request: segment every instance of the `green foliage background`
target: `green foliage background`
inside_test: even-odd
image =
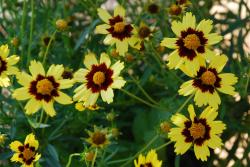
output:
[[[139,52],[131,49],[129,53],[133,56],[134,60],[131,62],[122,57],[116,57],[112,60],[122,59],[126,65],[122,75],[126,78],[127,82],[125,89],[139,97],[146,99],[138,85],[144,88],[151,97],[160,104],[157,109],[150,107],[118,90],[115,94],[114,102],[110,105],[100,102],[101,109],[97,111],[88,111],[80,112],[75,109],[74,105],[64,106],[56,105],[57,117],[49,118],[47,124],[38,125],[36,121],[40,117],[40,112],[32,116],[25,116],[22,107],[25,103],[21,103],[12,99],[10,95],[6,95],[6,89],[1,88],[4,95],[0,95],[0,132],[7,135],[7,141],[0,149],[0,166],[8,167],[17,165],[8,161],[12,154],[7,145],[14,140],[23,141],[27,134],[34,132],[39,140],[42,157],[37,166],[52,167],[65,166],[71,153],[82,152],[88,145],[83,139],[88,137],[86,129],[92,130],[94,125],[105,127],[117,127],[122,133],[115,142],[105,150],[105,154],[97,160],[97,166],[102,167],[110,166],[117,167],[121,164],[109,164],[110,161],[131,157],[153,138],[159,130],[159,124],[164,120],[169,121],[171,115],[185,102],[186,98],[178,95],[179,86],[188,79],[179,71],[171,71],[165,68],[165,63],[158,59],[165,53],[170,53],[171,49],[159,53],[155,51],[163,37],[174,37],[170,25],[172,19],[178,19],[182,17],[171,17],[166,10],[173,1],[158,0],[154,2],[160,6],[160,12],[156,14],[149,14],[146,9],[150,2],[134,1],[118,1],[128,10],[128,14],[135,25],[139,25],[141,21],[155,20],[152,25],[158,28],[148,43],[144,52]],[[0,0],[0,23],[1,27],[0,44],[9,44],[12,53],[20,55],[22,60],[18,63],[20,69],[27,70],[30,60],[34,59],[42,61],[46,46],[43,45],[42,38],[46,36],[51,36],[55,30],[55,20],[62,18],[70,20],[68,31],[57,33],[49,51],[46,63],[46,69],[52,64],[62,64],[74,71],[83,66],[82,61],[89,49],[98,55],[102,52],[111,53],[112,48],[102,44],[104,36],[94,34],[95,26],[100,23],[96,10],[105,0],[30,0],[26,1],[8,0]],[[239,0],[239,8],[236,13],[229,11],[222,13],[223,19],[218,19],[208,13],[215,4],[221,3],[217,0],[204,0],[204,5],[200,7],[200,0],[192,0],[192,5],[185,10],[192,12],[199,21],[205,18],[212,19],[217,28],[213,31],[219,32],[223,36],[231,34],[231,38],[228,42],[222,41],[216,47],[229,57],[229,62],[223,71],[234,73],[239,79],[236,89],[242,98],[236,102],[234,98],[226,95],[221,95],[222,103],[219,109],[219,119],[223,120],[227,127],[222,136],[224,143],[234,136],[236,139],[231,149],[225,148],[228,153],[227,159],[221,159],[211,151],[211,156],[207,162],[197,161],[192,150],[180,157],[175,155],[172,144],[159,151],[159,158],[164,161],[164,166],[186,166],[214,166],[214,160],[218,161],[218,166],[226,166],[230,160],[234,160],[237,167],[244,166],[243,159],[249,164],[249,139],[244,138],[245,134],[249,134],[249,77],[250,73],[249,64],[249,54],[244,49],[245,39],[250,29],[250,10],[245,1]],[[236,150],[243,142],[247,142],[248,146],[244,148],[243,158],[239,159],[235,156]],[[110,122],[106,120],[106,114],[113,111],[118,115],[114,121]],[[84,166],[84,162],[77,157],[72,160],[72,167]],[[152,148],[156,147],[169,140],[165,136],[153,143]],[[15,36],[20,40],[20,47],[15,47],[10,44]],[[247,18],[241,20],[239,13],[246,7]],[[13,85],[7,89],[11,92],[19,86],[13,77]],[[185,106],[182,113],[187,114]],[[139,8],[143,9],[141,13],[137,12]],[[67,93],[72,95],[72,88]],[[133,71],[132,77],[127,73]],[[236,53],[237,59],[232,58]],[[34,13],[32,18],[32,9]]]

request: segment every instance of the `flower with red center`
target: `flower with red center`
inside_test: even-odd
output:
[[[95,32],[99,34],[107,34],[106,38],[104,40],[104,44],[111,45],[116,45],[116,49],[119,54],[124,56],[128,49],[129,44],[130,46],[135,48],[140,49],[139,39],[133,35],[136,33],[136,29],[130,24],[126,22],[125,14],[125,10],[122,6],[118,5],[114,10],[114,15],[112,16],[105,10],[101,8],[98,9],[98,14],[101,19],[106,23],[98,26],[97,25]]]
[[[220,121],[215,121],[216,116],[217,118],[218,112],[213,107],[207,107],[198,118],[195,113],[193,105],[189,105],[188,109],[190,120],[183,115],[178,113],[171,117],[171,121],[178,127],[171,128],[168,135],[171,141],[177,142],[174,144],[176,154],[183,154],[194,144],[194,151],[197,158],[201,160],[205,162],[210,154],[208,147],[213,149],[218,148],[222,145],[222,140],[218,137],[226,127],[224,123]]]
[[[218,108],[218,106],[221,102],[220,98],[217,92],[217,90],[223,93],[231,95],[235,95],[236,93],[233,86],[237,81],[237,76],[236,78],[234,74],[228,73],[224,73],[220,74],[228,59],[226,55],[220,55],[222,56],[217,55],[212,59],[207,67],[205,63],[201,64],[198,71],[196,73],[192,73],[192,71],[184,66],[180,67],[180,68],[184,73],[190,77],[194,78],[193,79],[182,84],[179,90],[179,94],[182,95],[187,96],[191,94],[195,93],[194,101],[199,107],[203,105],[207,105],[207,104],[215,108]]]
[[[30,99],[25,106],[26,114],[32,114],[36,112],[42,107],[48,115],[52,117],[56,115],[53,105],[54,101],[56,101],[61,104],[71,104],[72,102],[71,98],[59,89],[65,89],[69,88],[73,86],[73,81],[68,79],[63,79],[62,76],[64,69],[63,65],[51,65],[46,75],[44,68],[41,63],[35,61],[31,61],[29,68],[31,75],[24,72],[17,74],[18,81],[23,87],[15,90],[12,96],[18,100],[25,100]]]
[[[138,160],[134,160],[134,166],[137,167],[161,167],[162,165],[162,161],[158,160],[158,156],[157,155],[156,150],[151,150],[146,154],[148,155],[144,156],[141,154],[139,155]]]
[[[1,45],[0,48],[0,86],[3,87],[8,87],[10,84],[10,80],[8,76],[11,75],[16,75],[18,72],[19,71],[18,68],[13,66],[14,65],[18,62],[20,58],[18,56],[14,55],[12,55],[8,57],[10,51],[9,50],[8,45]]]
[[[176,49],[168,56],[168,67],[171,69],[175,68],[176,69],[183,65],[187,66],[187,68],[190,68],[193,72],[197,72],[199,69],[199,62],[205,62],[205,60],[212,60],[214,53],[208,48],[212,45],[217,43],[221,41],[222,37],[215,33],[210,33],[213,27],[212,24],[213,22],[210,20],[203,20],[196,26],[196,18],[191,13],[187,13],[183,18],[182,22],[174,21],[172,23],[172,30],[177,36],[177,38],[164,38],[160,45],[167,47],[171,49]]]
[[[100,62],[98,64],[95,54],[91,53],[90,53],[85,56],[84,63],[87,68],[88,69],[79,69],[74,75],[74,80],[78,82],[82,82],[83,84],[79,86],[79,87],[74,90],[75,94],[73,97],[74,100],[79,102],[82,101],[84,102],[84,106],[91,106],[95,104],[99,96],[99,94],[101,94],[102,100],[108,103],[114,102],[113,101],[113,95],[114,97],[113,89],[119,89],[123,87],[126,82],[123,78],[119,76],[119,75],[121,71],[124,67],[124,63],[119,61],[118,61],[114,64],[111,67],[111,61],[109,57],[106,53],[102,53],[100,58]]]
[[[23,164],[22,166],[25,167],[33,167],[33,163],[34,163],[40,159],[41,155],[37,153],[38,149],[39,143],[35,138],[35,137],[32,133],[27,136],[26,137],[24,144],[18,141],[15,141],[10,144],[10,149],[15,152],[11,159],[12,162],[19,162]]]

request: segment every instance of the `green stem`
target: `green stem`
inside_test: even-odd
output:
[[[28,48],[27,61],[27,67],[28,65],[30,60],[31,50],[33,36],[34,22],[35,15],[34,17],[35,13],[34,15],[34,0],[31,0],[31,6],[32,14],[30,26],[29,42]]]
[[[44,110],[42,109],[40,118],[39,123],[39,128],[43,120],[44,114]]]
[[[76,156],[81,156],[81,154],[79,153],[74,153],[70,155],[69,158],[68,163],[67,161],[66,167],[70,167],[72,160],[73,157]]]
[[[248,88],[250,76],[250,67],[249,70],[247,74],[247,78],[246,83],[244,96],[245,94],[247,97],[248,92]]]
[[[182,110],[186,105],[192,98],[195,94],[193,94],[189,96],[185,101],[178,109],[176,112],[177,113],[181,112]]]
[[[157,140],[159,136],[157,135],[153,137],[142,149],[133,156],[130,158],[129,158],[127,162],[121,165],[121,167],[125,167],[126,166],[127,167],[128,164],[140,154],[146,150],[149,146]]]
[[[25,29],[25,25],[27,13],[27,5],[26,0],[23,0],[22,18],[21,27],[21,34],[20,32],[21,38],[20,36],[22,48],[21,55],[22,58],[24,55],[24,46],[25,42],[23,41],[25,41],[24,36],[25,32],[24,34]]]
[[[91,167],[94,167],[95,161],[97,156],[98,150],[96,147],[95,151],[94,158],[93,158]]]
[[[57,31],[53,31],[55,32],[53,33],[51,38],[50,39],[48,44],[46,48],[46,50],[44,54],[42,64],[45,65],[46,60],[48,53],[48,51],[51,45],[52,41],[53,39],[54,41],[55,36]]]
[[[160,146],[154,149],[156,150],[156,151],[161,149],[167,146],[172,143],[172,141],[168,141],[170,142],[165,143]]]
[[[121,91],[133,98],[151,107],[155,108],[159,108],[159,107],[152,104],[146,101],[141,98],[136,96],[133,94],[129,92],[124,89],[120,89]]]
[[[150,97],[150,96],[143,88],[136,79],[132,76],[130,76],[134,82],[145,96],[147,98],[149,98],[147,99],[156,105],[160,105],[154,100],[152,100],[154,99]]]

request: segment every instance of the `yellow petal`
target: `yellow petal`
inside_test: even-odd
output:
[[[197,159],[201,159],[201,161],[207,161],[207,157],[210,156],[210,153],[208,148],[207,145],[204,145],[200,146],[194,145],[194,149],[195,155]]]
[[[185,60],[185,62],[184,67],[185,65],[187,69],[189,69],[191,74],[193,75],[197,74],[197,73],[200,68],[200,63],[201,65],[200,60],[201,62],[202,58],[198,58],[202,56],[199,55],[197,56],[191,61],[188,59]],[[203,59],[203,63],[204,65],[205,63],[205,59]]]
[[[191,120],[194,121],[194,119],[196,116],[193,105],[190,104],[188,107],[188,110],[190,117]]]
[[[218,55],[216,56],[210,61],[209,66],[210,68],[214,68],[216,69],[218,73],[220,73],[226,64],[228,60],[228,57],[225,55]]]
[[[177,38],[164,38],[161,42],[161,44],[159,45],[164,46],[168,48],[175,49],[179,47],[176,45]]]
[[[208,45],[213,45],[221,41],[222,40],[222,36],[221,36],[216,33],[212,33],[207,35],[204,37],[208,39],[207,44]]]
[[[31,98],[31,96],[29,92],[29,88],[25,87],[21,87],[23,88],[19,88],[14,91],[12,95],[15,99],[20,100],[26,100],[30,98]]]
[[[100,62],[100,64],[105,63],[107,67],[109,67],[111,63],[111,61],[109,57],[106,53],[101,53]]]
[[[80,70],[79,68],[79,70],[75,72],[73,77],[76,82],[83,82],[81,83],[86,82],[87,82],[86,77],[86,76],[89,72],[89,70],[81,68]]]
[[[183,63],[183,59],[179,56],[178,51],[179,50],[176,50],[172,52],[168,57],[168,62],[167,66],[171,69],[174,69],[172,68],[176,69],[180,67]]]
[[[104,42],[105,45],[113,45],[114,44],[116,40],[113,38],[111,34],[108,34],[105,38],[103,42]]]
[[[99,93],[91,93],[89,97],[88,96],[88,100],[87,98],[84,104],[86,107],[91,106],[95,104],[96,104],[96,102],[99,96]]]
[[[62,78],[62,75],[64,71],[64,69],[63,65],[53,65],[55,64],[51,65],[49,69],[48,68],[47,76],[53,76],[56,80]]]
[[[102,24],[97,26],[96,25],[95,33],[100,34],[107,34],[110,33],[106,30],[110,28],[110,25],[106,24]]]
[[[114,92],[113,94],[113,89],[109,87],[106,91],[102,90],[101,92],[101,96],[103,101],[108,103],[109,105],[112,101],[113,103]]]
[[[95,54],[90,52],[91,53],[87,53],[89,54],[85,55],[84,61],[84,65],[89,69],[93,68],[92,67],[92,65],[97,65],[98,64]]]
[[[122,6],[118,5],[117,5],[114,10],[114,16],[118,16],[118,15],[122,17],[126,17],[125,16],[126,11],[125,10]]]
[[[196,23],[196,19],[194,15],[191,14],[193,13],[187,12],[183,18],[182,22],[183,26],[183,27],[188,28],[193,28],[194,30]]]
[[[126,82],[122,77],[118,77],[113,79],[113,84],[112,82],[111,88],[118,89],[122,88],[125,84]]]
[[[210,123],[211,129],[211,134],[221,134],[223,131],[224,130],[226,129],[226,125],[221,121],[214,121]]]
[[[109,19],[111,18],[111,15],[105,10],[101,8],[98,8],[97,11],[98,11],[98,15],[105,23],[109,23]]]
[[[172,24],[171,28],[173,32],[178,36],[176,37],[180,37],[181,35],[181,31],[185,30],[185,27],[183,27],[182,23],[177,21],[173,21]]]
[[[215,52],[210,50],[207,46],[205,49],[205,53],[203,54],[202,54],[205,59],[209,61],[209,62],[215,58],[216,60],[216,56],[217,57]],[[203,66],[205,66],[204,64]]]
[[[59,89],[64,89],[71,88],[73,85],[73,80],[69,79],[62,79],[58,81],[59,83]]]
[[[87,91],[87,88],[85,84],[83,84],[81,85],[74,90],[75,94],[74,93],[73,99],[74,101],[78,101],[84,96],[86,96],[89,91],[88,89]]]
[[[116,76],[120,75],[121,70],[124,68],[124,63],[119,61],[116,62],[116,63],[111,66],[111,68],[113,71],[113,78],[118,77]]]
[[[50,117],[54,117],[56,114],[56,112],[53,105],[53,102],[46,102],[44,100],[42,104],[45,111]]]
[[[64,104],[69,104],[73,103],[72,99],[70,98],[72,97],[70,97],[64,93],[60,91],[58,92],[59,94],[59,96],[53,98],[59,103],[62,104],[66,105]]]
[[[20,153],[14,153],[11,159],[10,158],[11,162],[21,162],[22,164],[23,160],[20,158],[19,157]]]
[[[29,68],[31,75],[32,73],[33,78],[36,78],[38,74],[40,74],[44,76],[45,74],[45,72],[42,64],[41,63],[34,60],[32,61],[31,62]]]
[[[29,115],[36,113],[41,107],[41,102],[36,100],[35,98],[31,98],[27,103],[25,106],[26,114]]]
[[[193,85],[193,80],[191,80],[183,83],[178,91],[179,94],[185,96],[187,96],[193,94],[196,90],[196,89]]]
[[[193,70],[190,70],[187,66],[183,64],[184,65],[182,65],[178,68],[188,76],[192,78],[194,78],[197,73],[193,73]]]
[[[199,31],[202,31],[205,35],[209,34],[213,27],[213,21],[211,20],[205,20],[205,19],[201,21],[198,25],[196,29]]]
[[[171,117],[171,119],[172,123],[176,125],[176,126],[183,127],[184,126],[184,122],[189,120],[183,115],[178,113],[174,115]]]
[[[116,44],[116,50],[119,54],[120,55],[125,56],[125,54],[128,50],[128,42],[124,40],[125,41],[117,41]]]
[[[16,55],[13,55],[7,58],[8,65],[15,65],[20,59],[20,57]]]
[[[30,84],[31,81],[32,83],[32,79],[33,80],[31,76],[24,72],[19,72],[21,73],[18,73],[16,77],[17,77],[18,81],[18,83],[24,86],[29,86]]]
[[[217,90],[223,93],[228,94],[233,96],[237,94],[237,92],[236,92],[234,87],[229,85],[221,85],[221,88],[217,88]]]
[[[28,135],[28,137],[27,135],[24,143],[25,145],[28,144],[31,146],[35,147],[36,151],[39,145],[39,142],[35,139],[35,135],[32,133]]]
[[[10,84],[10,78],[9,80],[8,76],[3,76],[3,73],[2,76],[0,78],[0,86],[3,87],[8,87]]]
[[[4,60],[9,54],[9,49],[7,44],[5,45],[1,45],[0,48],[0,58],[1,56]]]
[[[20,152],[18,148],[19,147],[24,145],[22,143],[18,141],[15,141],[10,144],[10,149],[15,152]]]
[[[9,66],[8,68],[7,66],[7,75],[15,75],[19,73],[19,69],[18,68],[13,66]]]
[[[213,121],[216,117],[217,117],[218,113],[215,108],[214,108],[210,106],[206,107],[208,108],[205,108],[203,112],[201,113],[200,118],[204,118],[209,122]]]
[[[128,39],[126,40],[128,40],[128,44],[132,47],[138,50],[142,49],[141,48],[141,42],[142,40],[140,38],[133,36]]]
[[[208,92],[205,98],[207,97],[208,103],[209,105],[217,110],[218,109],[218,105],[222,104],[221,103],[220,97],[217,92],[218,91],[214,91],[214,93],[213,94],[209,93]]]
[[[207,142],[208,146],[213,149],[218,148],[220,148],[223,144],[222,145],[222,140],[216,135],[211,135],[211,137]]]
[[[238,79],[234,74],[230,73],[225,73],[217,75],[221,78],[221,86],[222,84],[221,88],[222,87],[225,85],[235,85],[233,84],[237,83]]]

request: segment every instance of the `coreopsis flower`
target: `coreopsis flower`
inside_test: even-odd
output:
[[[210,20],[202,20],[196,27],[196,18],[192,14],[188,12],[183,18],[182,22],[176,21],[172,21],[172,30],[177,37],[175,38],[164,38],[161,45],[171,49],[176,49],[168,56],[168,64],[167,64],[170,69],[175,69],[179,68],[183,64],[195,72],[198,71],[200,62],[205,62],[205,60],[211,60],[214,54],[209,48],[212,45],[218,43],[223,38],[216,33],[210,33],[213,27],[212,24],[213,22]]]
[[[85,106],[92,106],[97,103],[96,102],[100,94],[103,101],[109,103],[113,102],[114,92],[113,94],[113,89],[119,89],[123,87],[125,85],[126,81],[121,77],[119,75],[121,71],[124,67],[124,63],[119,61],[116,62],[116,63],[111,66],[111,61],[109,57],[106,53],[102,53],[100,59],[99,64],[94,53],[90,53],[85,56],[84,63],[87,68],[88,69],[79,69],[74,75],[74,80],[83,84],[74,90],[75,94],[73,97],[74,100],[79,102],[83,101]]]
[[[89,106],[85,106],[83,102],[79,102],[75,104],[75,109],[77,109],[79,111],[83,111],[87,109],[87,110],[96,111],[94,110],[99,110],[100,108],[101,107],[96,104]]]
[[[155,150],[151,150],[146,154],[148,155],[144,156],[141,154],[139,155],[138,160],[139,161],[134,160],[134,163],[135,167],[161,167],[162,165],[162,161],[158,160],[158,158],[157,154]]]
[[[15,141],[10,144],[10,149],[15,152],[11,159],[12,162],[17,162],[21,163],[23,167],[33,167],[33,164],[40,159],[41,155],[36,151],[38,151],[39,143],[35,138],[34,133],[33,135],[32,133],[27,136],[26,137],[24,144],[18,141]]]
[[[21,72],[17,75],[18,83],[22,85],[23,87],[16,89],[13,94],[13,97],[18,100],[29,100],[25,107],[26,114],[30,115],[36,113],[42,107],[48,115],[52,117],[56,115],[56,112],[53,106],[54,102],[55,101],[59,103],[64,105],[72,103],[72,98],[67,95],[60,90],[69,88],[73,86],[73,82],[71,80],[62,78],[62,74],[64,70],[63,65],[51,65],[49,69],[46,74],[41,63],[36,61],[32,61],[29,67],[30,75],[25,72]]]
[[[183,66],[181,69],[184,73],[190,77],[194,78],[193,79],[182,84],[178,92],[181,95],[187,96],[194,93],[195,94],[194,99],[195,102],[197,106],[209,105],[215,108],[218,108],[218,106],[221,102],[220,97],[217,91],[234,96],[236,93],[233,86],[231,86],[238,82],[237,81],[238,79],[234,74],[230,73],[220,73],[224,67],[228,59],[227,56],[223,55],[219,56],[220,55],[216,55],[211,61],[207,67],[205,63],[204,63],[199,66],[199,70],[195,73],[192,73],[192,70]]]
[[[12,55],[8,57],[10,51],[9,50],[8,45],[1,45],[0,48],[0,86],[3,87],[8,87],[10,84],[10,80],[8,76],[11,75],[16,75],[18,72],[19,71],[18,68],[13,66],[14,65],[18,62],[20,58],[16,55]]]
[[[178,127],[171,128],[168,135],[171,141],[175,142],[175,146],[174,144],[176,154],[183,154],[194,144],[194,152],[197,159],[201,159],[202,161],[206,161],[208,156],[210,155],[209,147],[213,149],[221,147],[222,142],[219,136],[223,131],[226,127],[224,123],[220,121],[215,120],[218,114],[218,113],[215,109],[211,107],[207,107],[200,115],[201,116],[196,116],[193,105],[189,105],[188,109],[190,120],[183,115],[178,113],[171,117],[171,121]]]
[[[138,38],[133,35],[136,33],[136,29],[130,24],[126,22],[125,14],[125,10],[122,6],[118,5],[114,10],[114,15],[112,16],[105,10],[101,8],[98,9],[98,13],[99,17],[106,23],[96,27],[95,32],[99,34],[107,34],[106,38],[104,40],[104,44],[111,45],[116,45],[116,50],[119,54],[124,56],[124,54],[128,51],[128,47],[130,44],[130,46],[135,48],[140,49],[139,40]]]
[[[86,143],[87,142],[93,147],[102,148],[110,144],[110,142],[108,138],[108,133],[107,129],[97,128],[99,127],[94,126],[94,130],[93,132],[89,131],[87,131],[87,132],[89,136],[90,137],[86,139]]]

